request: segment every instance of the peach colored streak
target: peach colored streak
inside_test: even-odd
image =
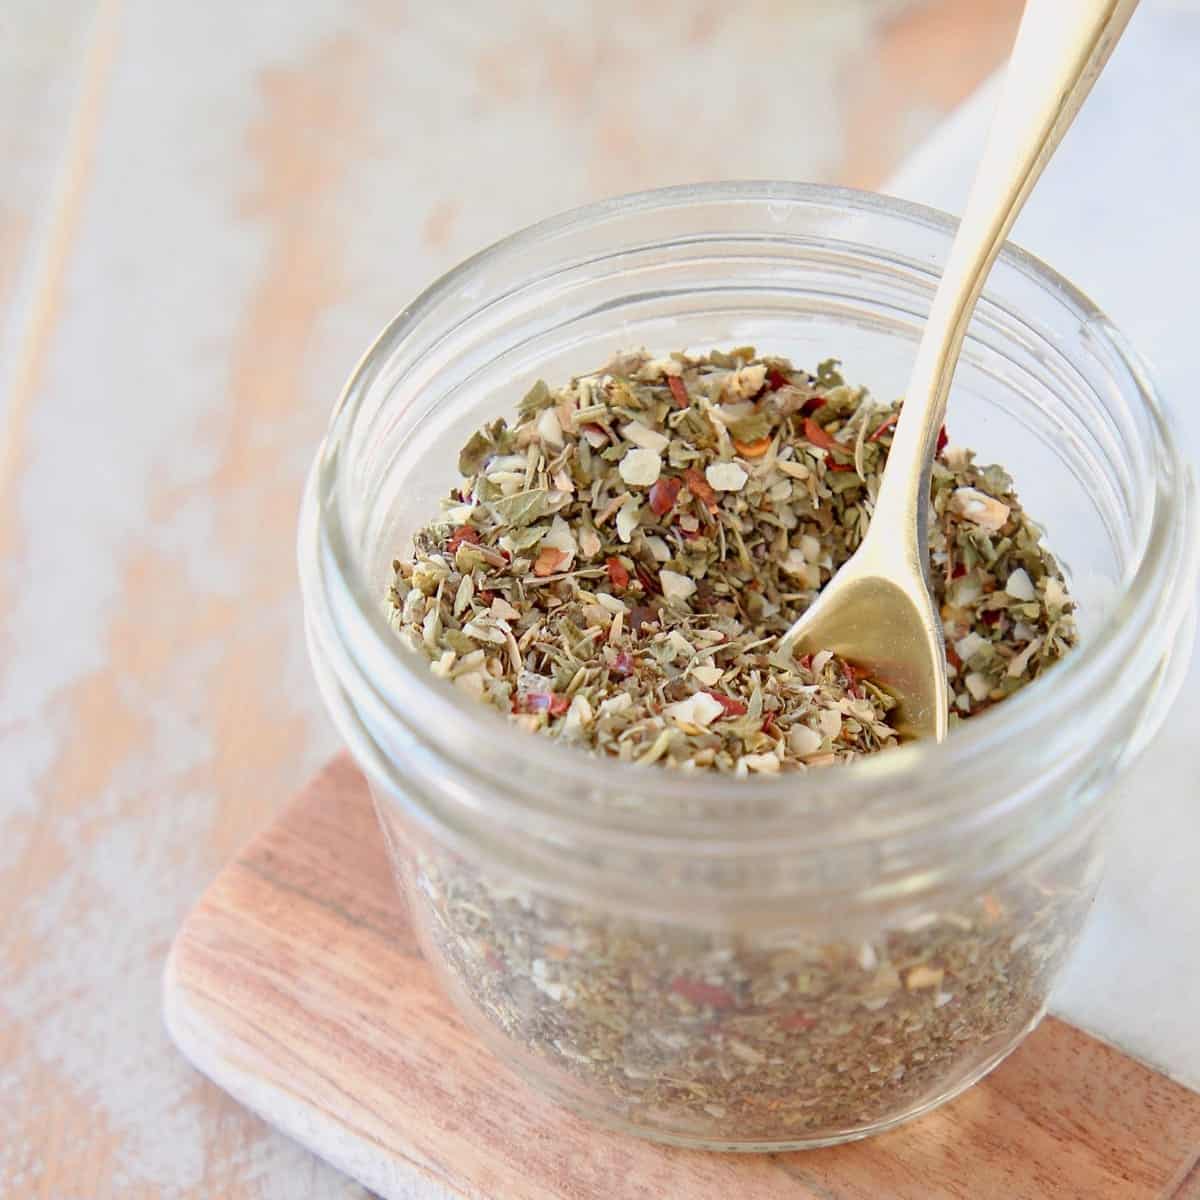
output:
[[[434,250],[444,250],[450,242],[461,206],[458,201],[444,199],[437,202],[430,211],[424,223],[422,234],[424,242]]]
[[[299,69],[270,69],[260,76],[264,111],[249,133],[248,148],[259,169],[259,184],[242,204],[243,217],[266,228],[269,240],[265,268],[253,294],[233,354],[230,406],[222,415],[221,462],[210,487],[220,502],[219,527],[222,544],[236,560],[253,563],[228,639],[229,650],[207,699],[209,723],[217,749],[214,781],[218,795],[229,797],[211,831],[213,848],[222,858],[233,852],[279,801],[280,764],[296,761],[308,731],[303,719],[292,715],[276,671],[284,656],[283,633],[276,627],[264,635],[254,614],[285,610],[295,593],[294,532],[299,497],[294,475],[285,460],[293,445],[318,438],[317,411],[306,434],[294,427],[307,376],[306,355],[314,345],[317,322],[341,295],[339,234],[332,221],[333,198],[361,143],[354,89],[359,50],[346,37],[326,41]]]
[[[882,30],[869,62],[852,65],[853,80],[847,88],[845,155],[839,171],[840,181],[855,186],[877,188],[932,127],[949,113],[1006,60],[1023,6],[1021,0],[975,0],[967,6],[955,0],[928,0],[898,17]]]

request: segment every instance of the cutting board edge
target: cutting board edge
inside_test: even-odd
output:
[[[481,1181],[458,1175],[450,1176],[404,1150],[404,1136],[382,1143],[370,1134],[343,1121],[333,1123],[320,1119],[312,1097],[293,1094],[282,1077],[257,1069],[252,1025],[238,1031],[220,1017],[229,1004],[221,993],[221,957],[226,951],[225,935],[238,933],[249,911],[253,930],[259,925],[251,910],[243,910],[241,889],[251,880],[282,888],[287,895],[305,896],[276,875],[275,863],[266,875],[254,864],[258,857],[287,856],[297,828],[310,824],[314,801],[325,807],[324,787],[351,784],[342,772],[350,760],[340,754],[315,773],[309,784],[274,817],[213,880],[186,917],[168,950],[162,977],[163,1018],[168,1035],[189,1064],[256,1115],[385,1200],[407,1200],[417,1193],[435,1200],[495,1200],[497,1193],[480,1189]],[[1200,1148],[1193,1148],[1168,1176],[1161,1178],[1153,1200],[1200,1200],[1196,1185]],[[822,1151],[812,1151],[812,1170],[787,1175],[798,1197],[832,1196]],[[1059,1017],[1057,1023],[1127,1059],[1185,1092],[1200,1095],[1156,1068]],[[357,827],[356,837],[379,832],[367,797],[361,816],[348,826],[339,823],[321,828],[321,836],[346,836]],[[745,1156],[702,1155],[698,1158],[728,1164]],[[880,1150],[884,1139],[873,1139],[861,1144]],[[749,1156],[761,1162],[776,1156]],[[213,940],[214,927],[222,934]]]
[[[347,1128],[335,1136],[324,1136],[322,1124],[305,1119],[311,1107],[248,1069],[239,1068],[235,1059],[215,1051],[216,1032],[204,1019],[180,963],[186,952],[192,918],[205,909],[208,896],[219,884],[225,871],[236,869],[241,854],[210,885],[184,921],[170,945],[162,976],[162,1006],[164,1027],[173,1045],[195,1070],[268,1125],[385,1200],[403,1200],[412,1195],[411,1186],[417,1176],[426,1188],[437,1188],[447,1197],[469,1197],[469,1193],[454,1189],[415,1160],[404,1159],[410,1178],[401,1181],[389,1167],[387,1155],[375,1153],[374,1143]],[[393,1146],[388,1153],[394,1156],[399,1153]]]

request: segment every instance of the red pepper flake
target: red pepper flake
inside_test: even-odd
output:
[[[621,591],[628,587],[630,579],[629,572],[616,556],[611,556],[606,559],[606,568],[611,585]]]
[[[810,415],[818,410],[826,404],[826,399],[821,396],[814,396],[805,402],[801,410],[802,415]]]
[[[475,529],[467,525],[461,525],[453,531],[447,543],[447,548],[450,553],[456,552],[459,546],[465,542],[475,545],[480,543],[480,535]]]
[[[812,668],[813,655],[810,652],[800,657],[797,661],[802,668],[806,670],[811,670]]]
[[[850,450],[835,440],[831,434],[810,417],[804,420],[804,436],[810,443],[831,453],[850,454]]]
[[[795,1031],[807,1031],[816,1026],[818,1020],[801,1011],[798,1010],[779,1019],[776,1024],[779,1029],[790,1032]]]
[[[950,441],[944,423],[940,428],[937,440],[935,455],[940,456]]]
[[[752,459],[764,456],[771,446],[772,438],[767,434],[751,442],[744,442],[735,438],[731,439],[734,447],[744,457]]]
[[[661,586],[656,576],[648,568],[640,564],[635,567],[636,576],[641,583],[647,595],[654,595],[661,594]]]
[[[778,734],[778,730],[775,724],[775,712],[769,712],[762,723],[761,729],[762,733],[773,738]]]
[[[859,680],[866,677],[866,672],[861,672],[849,663],[843,661],[842,665],[847,684],[847,690],[849,694],[855,698],[861,698],[861,691],[858,686]]]
[[[696,467],[688,467],[684,473],[684,481],[688,489],[695,498],[707,507],[709,513],[715,513],[717,509],[716,493],[708,483],[704,475]]]
[[[772,391],[776,391],[791,384],[790,378],[778,368],[773,366],[768,368],[766,376],[766,385],[768,390]]]
[[[952,644],[946,643],[946,656],[949,663],[953,666],[956,671],[960,670],[962,666],[962,661],[954,648]]]
[[[952,579],[960,578],[967,573],[967,569],[964,563],[959,562],[954,567],[951,576]]]
[[[878,441],[884,434],[894,427],[898,419],[899,414],[895,413],[890,416],[881,423],[878,427],[867,439],[870,442]]]
[[[543,547],[535,559],[533,566],[533,573],[536,577],[544,578],[554,573],[567,558],[567,553],[554,547]]]
[[[678,495],[683,486],[680,478],[673,476],[660,477],[649,489],[649,504],[652,511],[658,516],[662,516],[668,513],[674,506]]]
[[[695,1004],[720,1009],[732,1008],[735,1003],[735,996],[727,989],[683,976],[678,976],[670,983],[670,990]]]
[[[710,690],[706,693],[721,705],[724,712],[725,717],[734,717],[744,715],[747,711],[746,705],[739,700],[726,694]]]
[[[996,609],[981,612],[980,616],[983,621],[990,625],[995,625],[1000,619],[1002,610]]]
[[[634,664],[633,659],[630,653],[626,651],[622,651],[617,653],[610,668],[611,673],[623,678],[630,676],[633,672],[634,668]]]
[[[686,387],[683,381],[679,376],[673,375],[668,375],[667,380],[668,386],[678,407],[683,408],[687,408],[690,402]]]
[[[554,693],[532,692],[526,694],[523,700],[523,709],[527,712],[546,712],[553,717],[561,716],[566,713],[570,705],[570,700],[565,696]]]
[[[842,463],[827,461],[827,468],[829,471],[842,472],[854,471],[856,469],[852,463]]]

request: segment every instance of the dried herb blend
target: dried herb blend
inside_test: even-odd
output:
[[[777,639],[859,544],[871,515],[898,410],[845,383],[832,360],[812,374],[744,349],[698,357],[627,354],[555,391],[539,382],[522,400],[514,423],[498,420],[474,434],[459,456],[462,481],[396,568],[391,597],[400,634],[440,675],[529,730],[625,761],[745,775],[825,766],[893,745],[889,697],[853,666],[827,653],[790,660],[777,653]],[[718,932],[562,900],[495,867],[427,845],[408,864],[415,915],[449,978],[560,1095],[640,1130],[712,1144],[802,1142],[878,1125],[925,1103],[1003,1050],[1038,1010],[1091,897],[1086,846],[985,891],[865,932],[794,927]],[[933,469],[932,575],[946,632],[953,722],[1005,699],[1063,655],[1076,640],[1071,604],[1059,570],[1017,500],[1007,473],[943,442]]]
[[[420,853],[410,865],[414,914],[451,985],[516,1046],[521,1063],[564,1101],[639,1132],[710,1145],[801,1144],[887,1123],[929,1103],[991,1064],[1040,1014],[1051,985],[1086,916],[1095,888],[1087,843],[1067,857],[1006,880],[985,892],[858,938],[832,924],[823,936],[799,927],[725,933],[673,923],[620,917],[523,886],[507,876],[440,852]]]
[[[859,544],[869,521],[898,411],[845,384],[832,359],[811,375],[785,361],[743,349],[698,358],[628,354],[554,392],[540,381],[521,401],[515,423],[498,420],[473,435],[458,459],[463,482],[446,501],[444,514],[417,534],[413,559],[397,561],[391,602],[404,640],[430,660],[432,670],[529,729],[625,760],[736,773],[772,773],[847,760],[894,744],[889,697],[859,671],[828,653],[796,659],[780,657],[775,642]],[[933,470],[932,574],[946,632],[953,718],[969,716],[1012,694],[1065,652],[1075,640],[1072,606],[1059,572],[999,466],[979,467],[970,452],[943,444]]]

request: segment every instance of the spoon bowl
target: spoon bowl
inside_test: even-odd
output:
[[[902,560],[900,543],[877,539],[857,552],[838,572],[805,615],[799,637],[790,630],[786,653],[805,654],[828,649],[850,664],[870,664],[869,676],[897,701],[890,720],[903,738],[945,738],[950,703],[941,623],[919,562]]]

